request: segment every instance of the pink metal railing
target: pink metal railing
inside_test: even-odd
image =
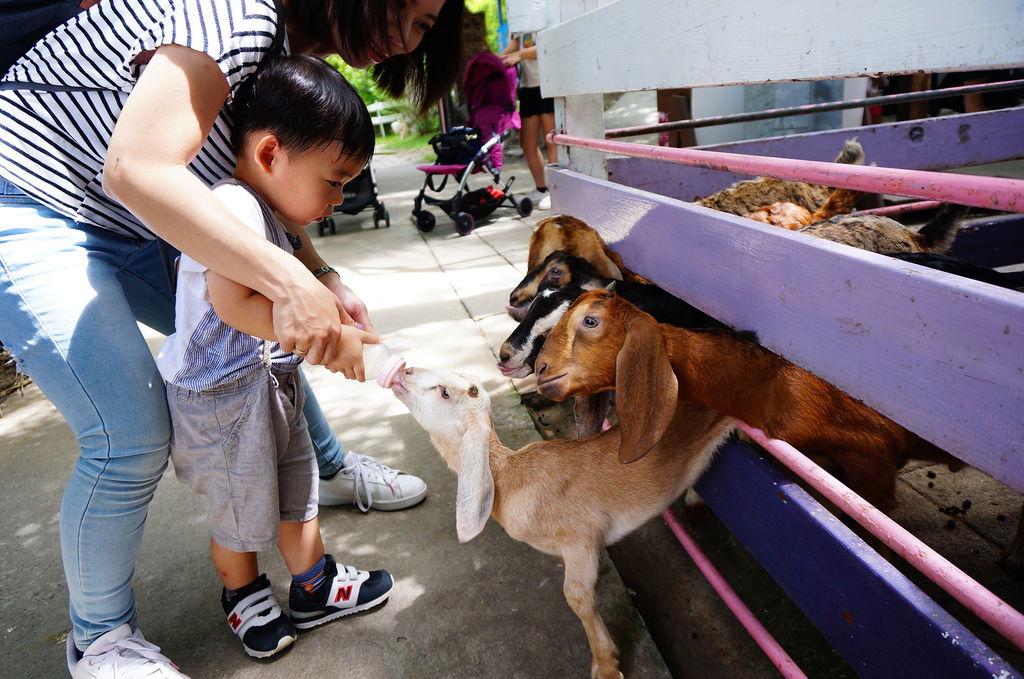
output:
[[[678,540],[691,557],[704,576],[758,645],[772,661],[786,679],[806,679],[806,676],[776,640],[744,603],[687,532],[670,508],[662,512],[662,518],[666,521]]]
[[[755,156],[686,148],[661,147],[576,136],[554,132],[547,137],[548,142],[626,156],[659,160],[684,165],[751,175],[774,177],[873,193],[898,195],[1012,212],[1024,212],[1024,180],[960,174],[841,164],[826,162]]]
[[[1024,616],[894,521],[783,440],[768,438],[762,431],[737,420],[737,426],[765,449],[926,576],[985,621],[1019,648],[1024,650]]]
[[[855,211],[858,215],[866,214],[885,215],[885,216],[932,209],[943,204],[939,201],[915,201],[911,202],[882,207],[860,210]]]

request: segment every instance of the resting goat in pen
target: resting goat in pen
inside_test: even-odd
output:
[[[820,208],[828,199],[833,189],[824,186],[768,177],[758,177],[754,179],[741,181],[713,194],[693,200],[695,204],[720,211],[742,216],[772,204],[782,202],[794,204],[812,213]],[[834,162],[838,164],[863,164],[865,156],[864,151],[860,143],[854,139],[846,142]]]
[[[958,231],[959,222],[970,208],[945,203],[933,218],[916,231],[910,229],[890,218],[879,215],[843,215],[795,229],[796,232],[840,243],[875,253],[888,254],[903,252],[925,252],[943,254],[950,249]]]
[[[838,468],[851,488],[884,512],[895,507],[894,487],[897,470],[911,458],[947,463],[953,471],[964,465],[957,459],[821,379],[758,345],[752,334],[718,330],[694,331],[659,324],[649,315],[607,290],[586,291],[552,329],[535,363],[539,390],[544,396],[559,401],[575,395],[627,388],[631,380],[654,373],[662,388],[650,393],[650,402],[657,402],[666,393],[721,411],[788,443],[810,456]],[[638,448],[619,458],[624,463],[635,461]]]
[[[502,445],[493,429],[488,393],[465,377],[411,367],[399,376],[391,388],[427,432],[450,468],[457,473],[456,524],[459,541],[466,542],[480,533],[492,515],[511,537],[563,560],[565,573],[564,592],[567,602],[583,624],[592,654],[591,678],[614,679],[622,676],[618,669],[616,647],[599,614],[595,589],[601,548],[620,539],[660,513],[696,480],[732,427],[732,419],[693,403],[680,403],[655,373],[638,374],[618,396],[624,424],[584,439],[539,441],[514,451]],[[621,457],[644,457],[632,465],[618,464]],[[651,403],[651,392],[664,396]]]

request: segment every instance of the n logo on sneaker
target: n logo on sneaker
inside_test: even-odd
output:
[[[351,595],[352,589],[352,585],[344,587],[339,587],[338,589],[333,603],[337,603],[342,600],[347,601],[349,600]]]
[[[228,622],[232,629],[236,631],[242,622],[241,618],[233,611],[228,618]]]

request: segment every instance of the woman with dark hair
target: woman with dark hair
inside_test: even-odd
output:
[[[273,329],[282,349],[352,378],[361,366],[340,348],[355,322],[374,331],[364,304],[317,253],[307,236],[292,256],[249,229],[212,194],[210,187],[233,172],[231,101],[266,56],[280,51],[338,53],[356,68],[374,67],[375,77],[392,96],[408,94],[422,111],[457,77],[462,0],[102,0],[49,33],[9,69],[0,85],[0,337],[77,435],[80,450],[60,508],[61,547],[73,630],[67,643],[67,663],[73,677],[184,677],[139,631],[131,581],[149,503],[167,463],[170,427],[163,383],[137,321],[169,334],[173,328],[173,304],[158,238],[219,275],[260,293],[273,302]],[[343,452],[306,384],[305,413],[318,457],[321,496],[340,503],[347,496],[383,509],[399,509],[421,501],[427,489],[420,479],[383,466],[376,458]]]

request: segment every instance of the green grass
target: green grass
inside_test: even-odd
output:
[[[437,132],[431,132],[423,135],[409,137],[403,140],[396,134],[391,134],[377,139],[376,148],[381,151],[394,151],[424,149],[426,152],[433,153],[428,141]]]

